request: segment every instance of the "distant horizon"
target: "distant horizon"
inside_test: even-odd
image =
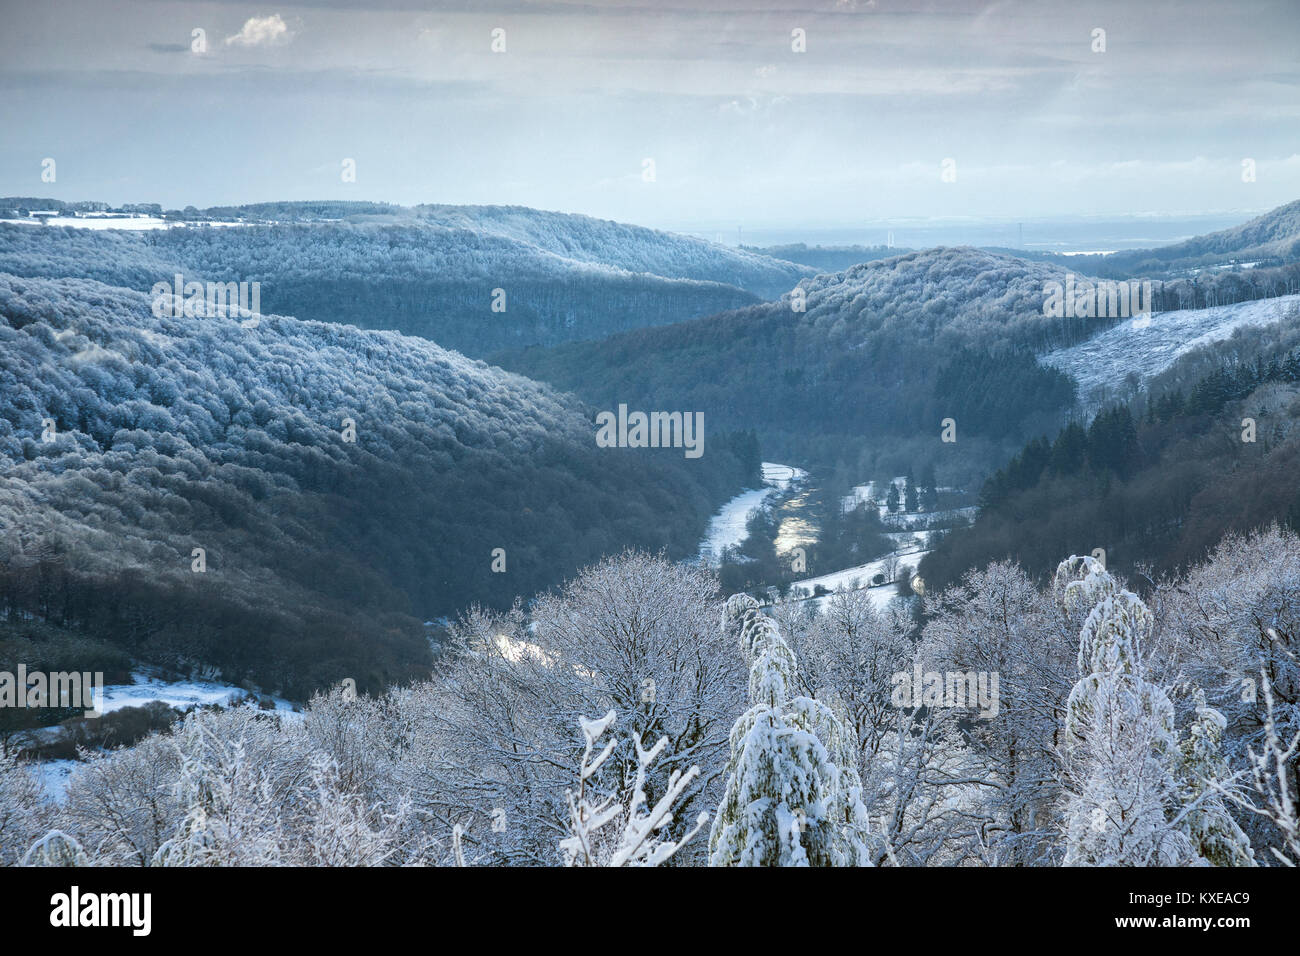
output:
[[[94,195],[63,196],[54,194],[47,188],[32,190],[0,190],[0,199],[18,198],[48,200],[64,203],[102,202],[114,208],[130,205],[156,204],[165,209],[182,209],[192,206],[197,209],[238,208],[270,204],[351,203],[385,205],[408,209],[423,206],[477,207],[522,207],[544,212],[611,220],[611,217],[580,209],[554,208],[533,202],[509,201],[462,202],[437,199],[402,201],[391,198],[348,196],[273,197],[210,203],[201,206],[191,200],[181,204],[161,202],[148,196],[123,199]],[[1261,207],[1246,206],[1197,209],[1154,209],[1131,212],[1052,212],[1030,216],[1000,215],[950,215],[904,214],[864,219],[868,223],[978,222],[983,223],[1006,222],[1109,221],[1180,218],[1217,217],[1238,215],[1257,216],[1300,199],[1300,191],[1295,198]],[[811,228],[838,228],[855,222],[853,218],[834,219],[754,220],[762,223],[762,228],[780,228],[806,222]]]
[[[886,246],[892,233],[892,245],[901,249],[956,245],[1015,248],[1030,252],[1074,254],[1108,252],[1161,246],[1236,226],[1280,207],[1272,206],[1262,209],[1211,210],[1202,212],[1147,212],[1113,215],[1065,213],[1054,216],[1016,218],[1001,216],[912,216],[854,222],[850,220],[797,223],[753,221],[749,222],[673,221],[661,218],[654,221],[612,220],[620,223],[697,238],[734,248],[741,246],[764,247],[801,244],[812,246]],[[517,207],[547,213],[608,219],[582,211],[545,208],[518,203],[453,203],[430,201],[409,204],[377,199],[319,198],[258,200],[201,207],[191,203],[178,207],[162,205],[164,210],[191,207],[202,210],[224,207],[239,208],[272,203],[374,203],[409,209],[421,206],[446,206],[472,208]],[[20,197],[66,203],[103,202],[114,208],[152,203],[148,198],[118,202],[97,197],[62,198],[54,195],[24,195]],[[18,193],[0,198],[19,198]]]

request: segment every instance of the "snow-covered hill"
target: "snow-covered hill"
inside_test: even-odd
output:
[[[147,294],[81,279],[32,279],[0,274],[0,581],[10,609],[47,614],[52,598],[31,607],[13,604],[49,578],[78,593],[56,625],[87,628],[160,665],[194,659],[293,697],[347,677],[377,686],[428,666],[428,638],[419,622],[473,604],[508,605],[515,595],[538,592],[618,546],[665,548],[678,556],[693,553],[704,518],[746,471],[720,435],[704,461],[597,447],[589,410],[575,399],[418,338],[264,314],[253,328],[232,317],[155,317]]]
[[[1039,358],[1042,363],[1069,373],[1079,383],[1079,399],[1086,407],[1122,393],[1130,374],[1136,374],[1144,381],[1170,367],[1177,358],[1197,347],[1229,338],[1235,329],[1244,326],[1300,321],[1300,294],[1257,300],[1213,308],[1156,313],[1144,318],[1129,319],[1079,344],[1047,353]]]
[[[725,283],[770,299],[789,291],[801,278],[817,273],[814,268],[692,237],[609,220],[515,206],[436,206],[415,207],[422,222],[498,237],[573,262],[604,266],[637,274]]]
[[[90,278],[143,292],[181,272],[189,282],[258,282],[264,311],[418,335],[477,358],[502,350],[605,337],[618,331],[683,321],[776,298],[816,271],[811,268],[685,236],[603,220],[516,207],[427,206],[354,221],[262,222],[239,228],[210,228],[238,223],[173,223],[150,219],[160,228],[142,231],[143,219],[61,219],[48,226],[0,221],[0,271],[28,277]]]

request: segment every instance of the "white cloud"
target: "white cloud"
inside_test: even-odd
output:
[[[245,22],[240,32],[224,40],[227,45],[251,46],[269,46],[287,42],[291,37],[287,26],[279,14],[273,14],[266,17],[252,17]]]

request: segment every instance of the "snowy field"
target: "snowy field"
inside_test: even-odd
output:
[[[105,685],[102,712],[107,713],[127,707],[138,707],[153,701],[160,701],[170,706],[183,710],[191,706],[216,705],[225,706],[246,696],[247,692],[236,686],[210,681],[188,681],[168,682],[145,671],[137,671],[132,674],[132,684]],[[294,705],[287,700],[272,698],[276,710],[293,711]]]
[[[889,515],[887,500],[888,490],[888,484],[884,484],[878,487],[876,481],[870,481],[864,484],[855,486],[850,490],[850,494],[842,498],[842,508],[846,513],[854,510],[861,504],[872,500],[876,502],[879,514],[882,519]],[[898,485],[901,494],[906,485],[906,476],[899,476],[892,479],[892,483]]]
[[[763,461],[762,466],[764,487],[743,492],[727,502],[711,520],[705,537],[700,545],[699,559],[703,564],[716,565],[724,549],[739,545],[746,538],[746,525],[750,514],[761,507],[769,496],[788,491],[790,487],[807,477],[806,471],[792,466]]]
[[[893,542],[897,551],[921,550],[928,548],[935,533],[933,530],[909,531],[887,532],[883,536]]]
[[[833,592],[841,587],[856,589],[868,586],[875,575],[885,573],[885,567],[890,560],[897,559],[899,575],[913,571],[927,552],[918,550],[913,552],[902,554],[897,553],[868,563],[819,576],[793,582],[791,589],[799,588],[811,593],[820,585]],[[893,584],[888,584],[876,589],[887,589],[891,598],[894,593]]]
[[[137,671],[132,674],[132,684],[105,685],[101,708],[103,713],[109,713],[127,707],[138,707],[153,701],[160,701],[172,707],[183,710],[195,705],[213,705],[228,706],[246,696],[247,692],[235,686],[212,681],[188,681],[167,682],[145,671]],[[48,797],[56,801],[62,800],[66,790],[68,779],[79,764],[76,760],[61,759],[40,761],[34,768]],[[277,712],[293,713],[294,705],[286,700],[272,697]]]
[[[868,595],[875,610],[879,612],[884,612],[892,602],[899,597],[895,583],[859,589],[848,588],[852,590],[861,590]],[[803,602],[805,607],[811,607],[819,614],[825,613],[834,593],[807,599]],[[918,560],[924,555],[917,555]]]
[[[68,759],[42,761],[35,764],[33,768],[46,796],[56,802],[61,802],[65,797],[69,778],[73,772],[82,762]]]
[[[789,490],[792,484],[796,484],[807,477],[807,472],[797,467],[782,464],[762,462],[763,483],[783,492]]]
[[[1040,363],[1066,371],[1079,382],[1079,398],[1087,405],[1095,388],[1104,388],[1114,392],[1122,390],[1129,372],[1136,372],[1145,380],[1166,369],[1181,355],[1197,347],[1229,338],[1236,328],[1251,325],[1264,326],[1287,320],[1300,320],[1300,294],[1205,309],[1154,313],[1148,318],[1126,320],[1084,342],[1068,348],[1055,350],[1040,357]]]
[[[164,229],[173,224],[164,220],[152,217],[124,217],[118,218],[100,217],[88,218],[55,216],[44,221],[51,226],[64,226],[96,230],[114,229],[136,231]],[[41,220],[29,218],[22,219],[0,219],[0,223],[42,225]]]

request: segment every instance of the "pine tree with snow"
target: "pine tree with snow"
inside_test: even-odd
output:
[[[1221,740],[1227,722],[1219,711],[1206,705],[1204,692],[1198,690],[1196,696],[1196,717],[1186,738],[1181,742],[1178,768],[1183,802],[1188,808],[1185,820],[1190,838],[1200,856],[1214,866],[1255,866],[1254,854],[1247,836],[1229,813],[1222,796],[1223,782],[1230,777],[1227,763],[1221,753]]]
[[[775,625],[746,594],[731,597],[723,613],[724,630],[737,625],[743,649],[750,659],[750,707],[734,725],[731,735],[732,752],[726,789],[710,837],[710,866],[848,866],[869,864],[867,813],[861,799],[861,784],[851,762],[855,745],[838,716],[825,703],[793,693],[797,677],[796,659]]]
[[[1183,865],[1201,861],[1183,828],[1175,822],[1181,807],[1172,768],[1176,748],[1172,703],[1162,689],[1144,679],[1140,654],[1142,642],[1149,637],[1154,622],[1151,613],[1137,596],[1121,588],[1096,560],[1074,556],[1059,565],[1053,587],[1064,610],[1072,616],[1094,601],[1081,629],[1078,662],[1080,678],[1072,690],[1067,705],[1065,751],[1068,787],[1065,810],[1066,848],[1064,865],[1103,866]]]

